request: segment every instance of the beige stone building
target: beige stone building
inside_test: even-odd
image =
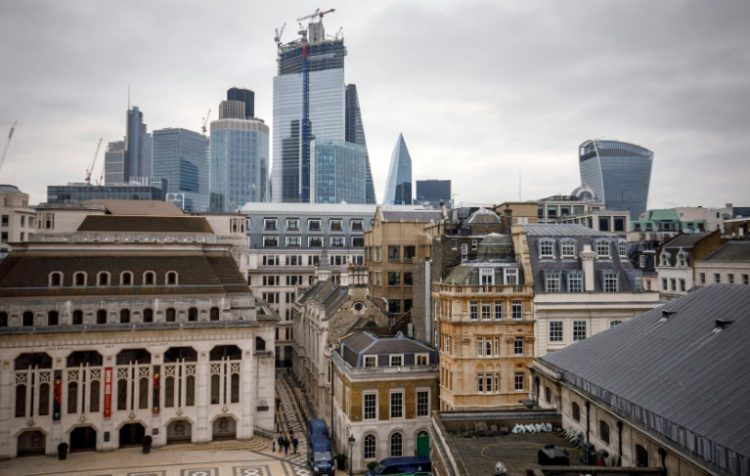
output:
[[[433,301],[434,343],[440,351],[440,410],[476,409],[521,406],[528,397],[530,388],[527,369],[533,358],[534,344],[533,295],[529,263],[514,247],[511,236],[490,233],[477,243],[476,259],[467,259],[451,269],[447,276],[433,286]]]
[[[256,302],[227,245],[213,242],[211,228],[204,217],[147,217],[86,215],[75,233],[44,237],[15,249],[0,265],[0,403],[0,457],[55,453],[59,443],[67,443],[71,450],[104,450],[138,444],[148,435],[156,446],[183,441],[204,442],[219,438],[251,438],[257,429],[274,430],[274,328],[279,316]]]
[[[370,297],[366,282],[366,271],[362,268],[352,268],[349,272],[338,275],[339,284],[332,279],[330,267],[323,266],[318,281],[294,303],[293,322],[295,350],[294,355],[293,370],[317,416],[331,424],[332,405],[331,398],[331,381],[332,375],[331,356],[340,339],[355,330],[365,328],[386,330],[387,326],[387,316],[384,303],[381,299]]]
[[[20,243],[30,240],[35,230],[35,212],[29,205],[29,196],[21,191],[16,187],[12,185],[6,185],[0,184],[0,261],[12,250],[12,243]]]
[[[354,438],[352,450],[352,469],[355,474],[365,473],[367,464],[390,457],[409,456],[429,456],[431,416],[438,403],[438,355],[434,348],[409,338],[400,333],[393,337],[380,337],[368,332],[357,332],[341,340],[340,344],[332,353],[334,373],[334,405],[335,423],[332,427],[334,445],[338,452],[348,454],[350,436]]]
[[[733,240],[725,243],[707,256],[696,261],[694,265],[695,273],[694,281],[696,286],[705,286],[718,283],[750,285],[750,241],[741,241]]]
[[[369,270],[369,282],[370,294],[374,297],[385,299],[391,324],[398,325],[409,321],[414,297],[413,292],[415,267],[427,257],[429,258],[431,237],[425,230],[426,225],[442,220],[442,211],[438,210],[388,208],[378,207],[375,213],[375,219],[371,230],[365,232],[365,263]]]

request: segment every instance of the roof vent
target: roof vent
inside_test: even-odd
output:
[[[715,322],[715,326],[713,332],[717,333],[726,328],[735,321],[730,320],[726,320],[716,319]]]
[[[671,315],[676,313],[677,311],[674,310],[662,309],[662,314],[660,320],[659,318],[659,322],[664,322],[668,320],[668,319]]]

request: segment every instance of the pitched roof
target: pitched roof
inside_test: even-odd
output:
[[[668,242],[664,243],[662,247],[666,249],[675,248],[691,248],[699,241],[712,233],[706,232],[704,233],[698,233],[680,234],[674,237],[670,240]]]
[[[529,236],[602,236],[616,236],[612,233],[598,231],[579,224],[557,223],[549,224],[526,224],[522,226]]]
[[[709,439],[705,455],[723,453],[709,448],[710,441],[750,459],[750,405],[739,395],[746,395],[750,385],[750,355],[745,350],[750,337],[750,287],[741,285],[712,285],[697,290],[660,308],[654,309],[624,323],[541,358],[542,362],[559,371],[562,379],[617,408],[619,412],[684,447],[695,437]]]
[[[703,259],[706,261],[720,261],[743,262],[750,262],[750,242],[746,241],[729,241],[721,246],[708,256]]]
[[[427,223],[431,221],[439,221],[442,217],[442,211],[438,210],[390,210],[384,209],[382,212],[384,220],[389,222],[400,221],[402,220],[406,222],[422,222]]]
[[[155,232],[178,233],[214,233],[205,217],[191,216],[141,216],[119,215],[88,215],[80,225],[77,231],[108,232]]]
[[[95,199],[84,202],[84,204],[91,205],[103,205],[111,215],[140,215],[163,216],[180,216],[184,214],[181,209],[171,202],[167,202],[155,200],[126,200],[104,199]]]
[[[300,297],[297,302],[301,304],[308,302],[313,302],[323,306],[328,316],[332,315],[346,300],[349,295],[349,288],[346,286],[339,286],[328,280],[319,281]]]

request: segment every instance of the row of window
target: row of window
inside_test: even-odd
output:
[[[109,312],[103,308],[87,314],[91,316],[91,324],[126,323],[130,323],[134,313],[136,314],[140,311],[133,312],[125,307],[118,312]],[[57,326],[61,324],[59,311],[51,310],[46,313],[46,326]],[[33,327],[35,323],[35,312],[27,311],[21,315],[21,327]],[[85,320],[84,311],[77,309],[72,311],[70,325],[83,325]],[[190,307],[187,311],[186,320],[190,322],[199,321],[199,312],[206,313],[206,309],[199,310],[195,307]],[[141,322],[146,323],[154,322],[155,313],[152,308],[146,308],[141,311]],[[177,322],[178,311],[171,307],[164,311],[164,322]],[[220,321],[220,311],[218,307],[211,307],[208,311],[210,321]],[[2,310],[0,314],[0,327],[8,327],[10,323],[10,315]],[[163,314],[160,310],[155,314]],[[180,311],[181,315],[186,311]]]
[[[279,236],[275,235],[263,235],[262,242],[264,248],[278,248],[280,245]],[[346,237],[342,236],[330,236],[328,246],[332,248],[346,248]],[[322,248],[324,245],[324,237],[320,236],[307,236],[307,247],[312,248]],[[302,246],[302,236],[285,236],[285,246],[289,248],[298,248]],[[350,237],[350,248],[364,248],[364,237]]]
[[[564,338],[564,321],[554,320],[549,322],[549,342],[563,342]],[[572,335],[573,341],[577,341],[585,339],[588,334],[588,325],[587,321],[581,320],[574,320],[573,323]],[[622,324],[623,321],[619,320],[612,320],[609,324],[610,328],[616,327],[618,325]]]
[[[481,302],[481,303],[473,301],[469,303],[469,318],[472,320],[478,320],[480,316],[480,307],[481,309],[481,319],[484,320],[502,320],[504,313],[504,302]],[[521,301],[511,301],[510,306],[510,317],[515,320],[519,320],[523,318],[523,307]]]
[[[280,255],[262,255],[262,266],[320,266],[320,255],[290,255],[284,256],[284,261]],[[355,254],[351,255],[328,255],[329,264],[335,266],[340,266],[349,264],[360,265],[364,265],[364,257],[360,255]]]
[[[389,354],[389,367],[399,367],[404,365],[404,354]],[[366,368],[374,368],[378,367],[378,355],[365,355],[363,358],[363,366]],[[420,366],[424,366],[429,365],[429,353],[416,353],[414,356],[415,365]]]
[[[741,281],[743,285],[750,285],[750,275],[746,274],[741,274]],[[727,284],[735,284],[735,274],[731,273],[727,273]],[[702,285],[706,284],[706,272],[699,272],[699,280]],[[718,284],[722,282],[720,273],[713,273],[713,282]]]
[[[476,374],[477,392],[486,394],[497,393],[501,393],[501,376],[500,372],[494,372],[490,371],[481,371]],[[525,374],[521,372],[514,373],[513,390],[516,391],[525,391]]]
[[[565,290],[570,293],[580,293],[584,291],[584,275],[582,271],[578,270],[573,270],[565,272],[565,289],[562,285],[563,281],[563,272],[559,270],[546,270],[544,273],[544,284],[545,292],[552,293],[559,293]],[[602,288],[603,292],[610,293],[616,293],[619,289],[619,280],[617,271],[612,269],[601,270]]]
[[[404,438],[402,432],[398,431],[394,431],[388,438],[389,444],[389,448],[388,457],[399,457],[403,456],[403,446]],[[377,456],[377,435],[372,433],[368,433],[363,436],[363,459],[375,459]],[[417,434],[417,441],[421,438],[428,438],[429,434],[427,430],[420,430]]]
[[[344,219],[333,218],[328,220],[328,229],[332,232],[344,232]],[[278,231],[280,219],[275,218],[263,218],[264,227],[262,228],[266,231]],[[285,227],[286,231],[301,231],[300,224],[300,219],[296,218],[285,218]],[[311,218],[307,220],[307,231],[317,232],[322,231],[322,220],[318,218]],[[363,231],[363,219],[351,219],[349,222],[351,231]]]
[[[96,280],[95,282],[97,286],[132,286],[136,285],[133,272],[129,271],[124,271],[119,274],[119,283],[115,283],[110,272],[106,271],[101,271],[96,274]],[[70,285],[77,287],[84,287],[88,285],[88,273],[83,271],[78,271],[73,273]],[[64,273],[60,271],[54,271],[49,274],[48,283],[49,287],[60,287],[65,286]],[[153,271],[147,271],[142,274],[142,278],[139,284],[143,286],[155,286],[159,284],[157,281],[157,273]],[[178,273],[174,271],[165,272],[163,285],[174,286],[178,285]]]
[[[501,354],[500,337],[475,337],[476,345],[476,351],[477,357],[499,357]],[[524,356],[524,347],[525,341],[524,337],[518,336],[513,339],[513,356]]]
[[[598,259],[607,259],[611,258],[611,247],[615,244],[618,255],[623,258],[627,258],[627,242],[623,240],[619,240],[613,243],[610,239],[601,238],[593,241],[593,249]],[[558,241],[552,238],[540,238],[537,244],[540,259],[555,259],[558,255],[557,245]],[[559,257],[564,259],[568,258],[572,259],[577,258],[578,251],[578,243],[575,239],[569,238],[559,239]]]
[[[363,393],[363,420],[375,420],[379,419],[378,390],[365,390]],[[404,418],[404,391],[391,391],[389,395],[389,418],[394,419]],[[426,417],[430,415],[430,390],[416,390],[415,417]]]

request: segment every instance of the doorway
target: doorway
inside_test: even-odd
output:
[[[430,457],[430,439],[428,431],[420,431],[417,436],[416,443],[416,452],[415,456],[422,457]]]
[[[145,433],[145,429],[143,425],[139,423],[130,423],[124,425],[119,431],[119,447],[133,446],[142,444]]]
[[[38,430],[33,431],[25,431],[18,436],[17,456],[21,456],[44,455],[46,448],[46,438],[45,434]]]
[[[167,427],[167,442],[168,444],[172,443],[189,442],[191,441],[192,425],[187,419],[178,419],[169,423]]]
[[[221,417],[216,419],[213,423],[212,428],[212,440],[223,439],[232,439],[236,438],[236,421],[231,417]]]
[[[70,452],[78,451],[95,450],[96,448],[97,433],[95,429],[90,426],[83,426],[81,427],[77,427],[72,430],[70,436]]]

